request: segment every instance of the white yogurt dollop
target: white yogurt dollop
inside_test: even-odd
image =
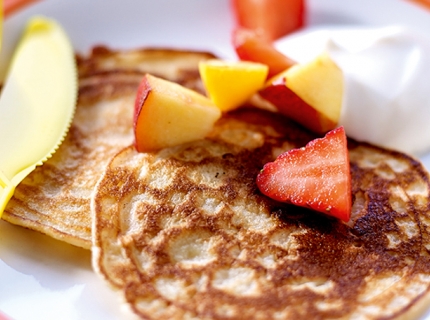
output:
[[[393,26],[381,28],[357,28],[309,30],[279,40],[276,44],[277,48],[298,62],[305,62],[326,51],[344,72],[344,95],[339,125],[345,125],[346,134],[354,139],[418,155],[430,150],[430,38],[410,31],[402,27]]]

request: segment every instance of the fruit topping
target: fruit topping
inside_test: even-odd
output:
[[[236,53],[239,58],[244,61],[251,61],[266,64],[269,68],[268,77],[271,77],[286,70],[295,64],[295,62],[279,51],[274,47],[272,43],[254,31],[242,28],[239,28],[233,31],[233,45]]]
[[[268,67],[264,64],[244,61],[226,61],[215,59],[200,61],[199,68],[202,80],[209,96],[214,103],[223,111],[229,111],[237,108],[243,104],[254,94],[264,86],[268,71]]]
[[[327,54],[322,54],[310,62],[303,64],[297,64],[267,81],[265,88],[260,91],[260,96],[267,100],[277,108],[279,112],[291,118],[314,132],[323,134],[330,130],[334,129],[338,124],[342,107],[343,89],[343,73]]]
[[[215,106],[211,100],[205,96],[178,84],[147,74],[142,80],[139,86],[135,102],[134,121],[135,144],[138,151],[141,152],[158,150],[165,147],[169,147],[196,140],[202,139],[212,130],[214,123],[221,117],[221,112],[219,108]]]
[[[309,208],[340,219],[346,222],[350,220],[351,208],[351,181],[349,159],[346,136],[343,126],[329,132],[323,137],[311,141],[305,147],[288,151],[282,154],[273,162],[267,163],[257,177],[257,185],[261,192],[275,200]]]
[[[269,41],[273,41],[280,37],[297,30],[304,26],[306,9],[305,0],[261,0],[257,1],[253,0],[231,0],[232,9],[237,26],[247,28],[259,32],[263,37]]]

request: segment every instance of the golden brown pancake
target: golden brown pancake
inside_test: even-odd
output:
[[[145,319],[371,319],[412,318],[420,313],[428,301],[430,286],[430,250],[429,176],[420,163],[407,155],[349,140],[352,181],[353,214],[349,224],[302,208],[276,202],[262,195],[256,187],[255,178],[265,162],[272,160],[282,151],[303,145],[314,137],[310,133],[277,115],[257,109],[241,109],[225,116],[218,123],[212,135],[206,139],[152,153],[137,153],[132,146],[124,149],[113,158],[96,187],[91,204],[93,215],[93,262],[95,269],[111,286],[117,290],[136,314]]]
[[[202,91],[198,70],[198,61],[214,57],[210,53],[160,49],[148,49],[124,51],[113,51],[103,47],[97,47],[92,51],[90,57],[78,57],[79,77],[79,99],[74,119],[66,139],[51,159],[31,173],[17,188],[3,215],[3,219],[15,224],[39,231],[58,239],[89,249],[91,245],[91,230],[90,197],[94,187],[110,158],[124,147],[133,143],[132,121],[136,91],[142,77],[147,72],[182,84],[193,89]]]

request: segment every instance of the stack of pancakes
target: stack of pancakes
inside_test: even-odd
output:
[[[90,58],[78,57],[79,86],[78,105],[69,133],[57,152],[42,166],[37,168],[17,188],[3,215],[4,220],[45,233],[53,237],[87,249],[91,249],[91,224],[90,201],[92,192],[97,181],[111,157],[123,148],[133,143],[134,139],[132,123],[136,90],[143,76],[147,72],[177,82],[199,91],[203,90],[196,65],[202,59],[214,58],[210,53],[150,49],[122,52],[113,52],[103,47],[93,48]]]
[[[411,318],[419,316],[429,302],[430,280],[430,215],[429,206],[430,184],[428,173],[416,159],[404,154],[351,140],[348,145],[351,164],[353,212],[348,224],[301,208],[271,200],[260,193],[255,184],[256,176],[266,162],[274,160],[281,152],[304,145],[316,136],[291,121],[269,111],[245,107],[224,115],[206,139],[150,153],[137,153],[133,145],[132,120],[136,88],[146,72],[174,81],[204,93],[198,72],[198,61],[214,57],[210,53],[151,49],[117,52],[97,47],[88,58],[79,58],[80,84],[78,108],[68,137],[51,159],[37,169],[19,185],[3,216],[5,220],[42,232],[72,244],[92,249],[94,270],[113,288],[117,290],[134,313],[145,319],[362,319]]]

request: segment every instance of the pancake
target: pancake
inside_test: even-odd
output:
[[[256,187],[255,179],[263,164],[274,159],[281,151],[305,145],[313,135],[278,115],[262,110],[244,108],[225,115],[207,139],[151,153],[137,153],[132,146],[124,149],[113,158],[97,184],[91,203],[93,218],[93,263],[95,271],[119,294],[134,313],[145,319],[410,319],[419,315],[429,302],[430,278],[430,250],[429,179],[426,171],[418,161],[404,154],[349,140],[348,145],[351,164],[353,209],[351,221],[347,223],[301,208],[276,202],[262,195]]]
[[[96,47],[88,57],[78,57],[79,83],[78,103],[74,119],[66,139],[57,151],[44,165],[39,167],[19,184],[3,215],[3,219],[15,224],[36,230],[63,241],[89,249],[91,245],[91,230],[90,197],[94,187],[110,158],[124,147],[133,143],[132,122],[136,90],[144,74],[149,72],[160,77],[174,81],[199,91],[203,91],[198,72],[198,62],[203,59],[214,58],[210,53],[160,49],[147,49],[123,51],[114,51],[104,47]]]

